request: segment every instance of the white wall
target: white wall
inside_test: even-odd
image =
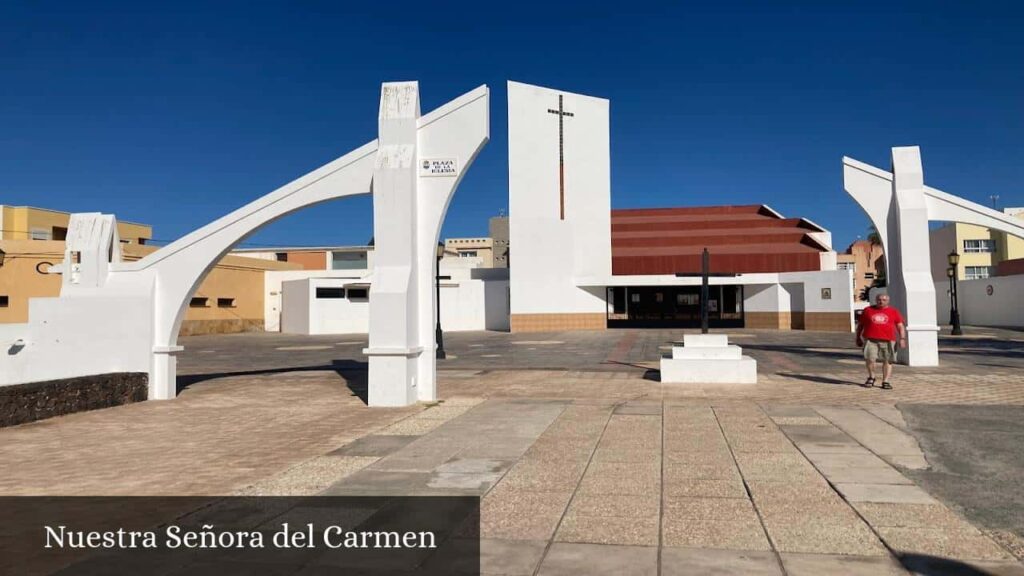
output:
[[[152,317],[151,303],[148,299],[125,296],[81,296],[72,301],[59,298],[33,298],[29,300],[29,315],[31,323],[6,326],[0,333],[0,351],[4,361],[0,371],[0,386],[116,372],[148,372],[150,368]],[[21,339],[25,347],[11,348],[15,341]],[[110,310],[118,310],[118,314],[111,314]]]
[[[587,290],[576,287],[574,278],[611,275],[609,100],[513,82],[508,82],[508,90],[511,310],[513,314],[548,313],[604,313],[604,289]],[[559,195],[559,124],[557,115],[547,111],[559,108],[559,94],[563,99],[563,109],[574,114],[564,119],[565,220],[560,219]]]
[[[508,282],[505,269],[475,269],[458,267],[442,269],[442,275],[451,275],[452,280],[442,280],[440,292],[442,330],[450,331],[508,330]],[[369,300],[345,298],[316,298],[316,288],[321,287],[343,287],[347,284],[367,282],[331,278],[308,278],[295,280],[287,280],[282,283],[282,312],[281,331],[285,333],[304,334],[363,334],[369,331]]]
[[[965,325],[1019,327],[1024,327],[1024,274],[963,281],[958,282],[958,300],[961,322]],[[950,306],[948,281],[935,282],[937,316],[940,323],[949,324],[949,316]],[[988,286],[992,286],[993,295],[988,295],[987,290]]]
[[[264,288],[265,330],[269,332],[281,331],[280,323],[282,308],[282,283],[290,280],[315,278],[339,278],[354,281],[368,278],[369,270],[300,270],[268,271],[264,272]]]

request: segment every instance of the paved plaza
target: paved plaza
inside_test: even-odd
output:
[[[1024,575],[1024,501],[1018,488],[1024,479],[1024,332],[969,327],[966,337],[941,337],[941,368],[897,368],[893,391],[862,389],[862,366],[849,334],[739,330],[729,335],[760,363],[757,386],[662,385],[657,379],[657,359],[683,331],[643,330],[529,334],[453,333],[444,339],[451,358],[439,363],[440,403],[393,409],[366,408],[365,336],[300,337],[276,334],[246,334],[187,338],[180,366],[180,398],[70,415],[0,430],[0,494],[183,494],[480,495],[483,573],[489,574],[907,574],[906,566],[921,574],[987,573]],[[468,527],[458,537],[477,537]]]

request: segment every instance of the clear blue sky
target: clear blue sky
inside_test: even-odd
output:
[[[841,157],[845,154],[887,169],[890,146],[921,144],[928,184],[986,204],[995,192],[1003,205],[1024,205],[1024,10],[1009,2],[839,2],[736,3],[636,2],[614,8],[595,3],[289,2],[126,4],[51,1],[0,6],[0,203],[116,213],[121,219],[151,223],[159,240],[173,239],[374,138],[380,82],[419,79],[424,112],[482,83],[492,87],[492,139],[459,188],[444,228],[444,236],[485,235],[487,218],[507,206],[506,79],[513,79],[611,99],[613,207],[767,203],[788,216],[805,216],[832,230],[837,249],[865,233],[867,220],[842,190]],[[361,197],[312,208],[275,223],[250,239],[248,245],[364,243],[372,233],[370,199]]]

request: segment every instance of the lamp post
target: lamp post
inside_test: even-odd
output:
[[[950,266],[947,270],[947,274],[950,279],[950,296],[951,300],[950,321],[952,326],[951,335],[962,335],[958,305],[957,285],[958,265],[960,256],[956,251],[952,251],[947,258]]]
[[[444,245],[439,242],[437,251],[436,266],[436,326],[435,330],[436,354],[436,359],[446,359],[446,353],[444,349],[443,336],[441,325],[441,318],[440,314],[441,308],[440,288],[442,279],[450,279],[451,275],[440,276],[440,264],[444,251]]]
[[[6,253],[4,250],[0,249],[0,266],[1,268],[4,264]]]

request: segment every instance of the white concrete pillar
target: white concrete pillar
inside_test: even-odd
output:
[[[908,348],[900,351],[899,361],[912,366],[938,366],[937,326],[934,286],[930,266],[930,249],[928,227],[928,209],[925,197],[922,162],[918,146],[892,148],[893,186],[893,199],[888,234],[889,244],[886,248],[888,293],[894,306],[904,314],[908,333]]]
[[[417,123],[420,113],[417,82],[384,83],[380,100],[378,154],[373,179],[375,262],[370,300],[370,327],[369,346],[365,351],[369,358],[369,405],[374,406],[403,406],[416,402],[418,395],[417,386],[418,360],[425,350],[419,341],[418,324],[418,284],[423,276],[417,268],[417,155]]]

